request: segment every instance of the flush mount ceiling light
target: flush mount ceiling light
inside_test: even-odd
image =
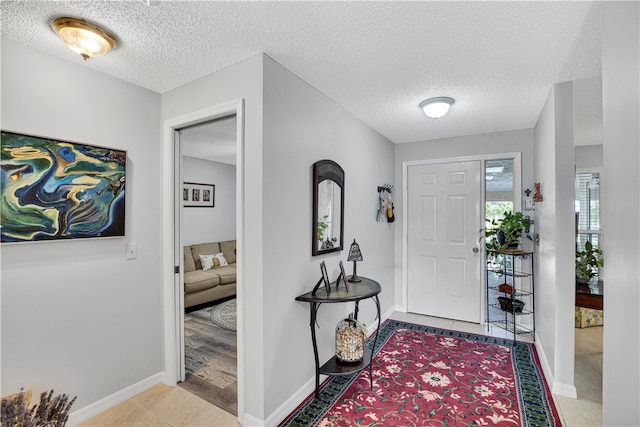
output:
[[[443,116],[447,113],[454,102],[453,98],[447,97],[437,97],[428,99],[420,103],[420,107],[424,112],[425,115],[431,118],[437,119]]]
[[[79,54],[86,60],[90,58],[98,57],[109,51],[117,46],[117,42],[114,36],[111,35],[99,27],[84,20],[70,17],[61,17],[51,21],[51,26],[70,49]]]

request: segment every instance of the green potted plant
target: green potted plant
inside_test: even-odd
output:
[[[522,238],[522,230],[528,231],[531,224],[530,220],[524,216],[521,212],[514,213],[510,211],[505,211],[502,218],[486,219],[488,226],[484,229],[480,230],[481,235],[480,240],[486,238],[485,244],[487,255],[487,267],[499,276],[503,276],[506,260],[502,252],[515,249],[519,246]],[[526,238],[532,239],[527,233]]]
[[[575,269],[576,273],[576,285],[589,286],[593,279],[597,277],[599,273],[598,269],[604,266],[603,250],[594,248],[590,241],[586,241],[583,251],[576,251]]]
[[[486,248],[488,254],[494,254],[509,249],[514,249],[518,247],[522,238],[522,230],[528,231],[531,224],[530,219],[526,217],[520,212],[515,212],[505,211],[502,219],[487,219],[488,225],[486,229],[482,230],[486,239]],[[528,234],[524,236],[530,240],[531,238]]]
[[[317,227],[317,239],[322,242],[325,231],[328,227],[328,223],[326,222],[328,218],[328,215],[324,215],[322,218],[318,220]]]

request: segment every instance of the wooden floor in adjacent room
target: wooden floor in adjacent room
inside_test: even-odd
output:
[[[193,311],[185,314],[185,343],[186,379],[179,386],[232,414],[237,415],[237,333],[220,327],[212,323],[211,318],[212,306]]]

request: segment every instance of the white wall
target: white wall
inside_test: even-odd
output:
[[[294,301],[295,297],[311,290],[320,276],[319,263],[325,261],[332,281],[337,277],[339,260],[343,261],[349,275],[353,265],[346,262],[350,243],[357,238],[365,260],[358,263],[358,274],[375,279],[383,286],[380,298],[383,313],[394,305],[394,285],[393,234],[398,224],[376,223],[377,186],[393,182],[393,144],[295,75],[271,59],[265,56],[264,72],[264,171],[263,175],[264,207],[264,297],[265,315],[263,320],[264,352],[265,416],[269,416],[293,394],[314,376],[314,363],[309,324],[309,304]],[[311,257],[312,235],[312,164],[320,159],[331,159],[341,165],[345,172],[345,250],[322,256]],[[318,341],[321,364],[334,354],[335,325],[354,309],[352,304],[323,304],[318,313]],[[365,300],[361,305],[359,320],[371,325],[375,316],[375,304]]]
[[[535,204],[535,224],[540,243],[535,248],[535,264],[536,292],[535,296],[537,345],[542,362],[546,369],[554,393],[575,397],[574,376],[574,312],[575,266],[574,205],[574,170],[575,156],[573,126],[573,87],[571,82],[556,85],[551,89],[534,131],[535,156],[534,167],[535,182],[540,182],[543,201]]]
[[[375,223],[377,186],[393,180],[393,144],[365,125],[325,96],[264,55],[258,55],[162,95],[162,119],[166,120],[239,98],[245,98],[244,189],[245,216],[243,220],[246,279],[244,295],[245,352],[239,355],[245,366],[245,409],[240,420],[280,422],[277,411],[289,404],[293,395],[312,380],[314,373],[309,324],[309,306],[294,300],[297,295],[311,290],[320,275],[319,261],[326,260],[331,277],[337,276],[338,259],[346,260],[347,250],[322,257],[311,257],[311,165],[317,160],[331,158],[341,164],[346,171],[345,244],[357,237],[366,259],[359,266],[359,274],[376,278],[383,286],[381,300],[384,311],[393,305],[393,225]],[[340,306],[321,308],[319,341],[323,359],[333,352],[334,325],[353,307]],[[374,306],[363,303],[361,319],[373,319]]]
[[[574,210],[575,188],[575,168],[573,87],[572,82],[556,84],[555,109],[556,124],[555,135],[555,194],[555,219],[557,228],[554,234],[555,239],[556,273],[556,354],[553,389],[556,393],[568,396],[575,396],[574,377],[575,276],[575,215]],[[536,165],[539,160],[546,161],[536,156]],[[536,182],[543,182],[542,178],[536,178]],[[543,304],[544,300],[539,299],[539,303]]]
[[[238,345],[245,350],[237,356],[245,368],[244,377],[244,394],[245,408],[239,407],[239,417],[241,422],[246,419],[263,420],[265,386],[263,380],[263,332],[262,328],[263,316],[263,165],[262,131],[263,111],[263,55],[257,55],[243,61],[162,94],[161,115],[162,122],[239,99],[244,99],[244,151],[240,153],[244,169],[243,186],[240,191],[244,205],[244,214],[238,213],[237,227],[244,230],[244,241],[238,241],[238,255],[243,257],[244,266],[239,265],[239,276],[238,297],[243,306],[239,308],[239,316],[244,318],[244,337],[240,328],[238,339],[244,341]],[[171,173],[168,169],[163,173]],[[242,288],[244,282],[246,287]]]
[[[604,300],[605,321],[604,326],[603,396],[603,424],[609,426],[621,426],[640,425],[640,338],[639,329],[640,277],[638,273],[640,262],[640,163],[639,95],[640,57],[640,8],[638,2],[604,2],[602,6],[602,50],[604,163],[605,177],[603,184],[603,215],[606,221],[606,267],[605,272],[606,294]]]
[[[581,169],[603,169],[603,145],[591,145],[589,146],[575,146],[575,156],[576,168]]]
[[[183,207],[183,228],[182,238],[185,246],[197,243],[216,242],[236,239],[236,166],[192,157],[183,156],[183,177],[185,182],[211,184],[215,185],[214,208],[194,207]]]
[[[603,134],[602,133],[602,75],[597,76],[573,80],[574,122],[574,145],[579,146],[585,146],[602,145]]]
[[[2,395],[17,392],[21,386],[33,390],[36,395],[49,389],[78,396],[73,412],[162,371],[160,257],[159,181],[160,99],[158,94],[90,70],[81,60],[69,62],[2,38],[2,129],[127,150],[126,215],[126,238],[103,239],[2,245],[1,277],[2,355]],[[138,259],[125,260],[126,242],[137,242]]]
[[[539,244],[535,246],[535,271],[536,291],[535,296],[536,324],[539,346],[544,349],[544,360],[548,363],[551,373],[555,368],[555,326],[556,320],[555,275],[556,263],[553,237],[557,227],[554,216],[555,210],[555,132],[555,88],[552,86],[535,128],[534,137],[536,147],[535,156],[535,174],[536,180],[540,180],[543,197],[543,202],[535,204],[535,219],[536,232],[540,238]]]
[[[472,156],[479,156],[519,152],[522,153],[522,189],[533,188],[533,129],[520,130],[473,135],[399,144],[395,144],[395,189],[394,193],[396,210],[395,241],[396,278],[395,303],[400,307],[402,299],[401,273],[403,236],[402,231],[402,208],[403,204],[402,195],[402,167],[404,162],[421,160],[444,159]]]
[[[603,168],[602,123],[602,75],[593,77],[574,80],[573,85],[574,129],[575,160],[577,169],[585,169],[598,170]]]

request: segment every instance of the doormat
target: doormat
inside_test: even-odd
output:
[[[561,422],[549,389],[544,379],[535,347],[531,344],[499,338],[441,329],[392,320],[388,320],[380,327],[377,352],[373,361],[373,392],[370,387],[368,370],[347,377],[331,377],[322,384],[317,400],[311,395],[279,426],[410,426],[425,425],[458,426],[496,425],[503,426],[560,426]],[[368,345],[373,346],[373,340],[369,338]]]

